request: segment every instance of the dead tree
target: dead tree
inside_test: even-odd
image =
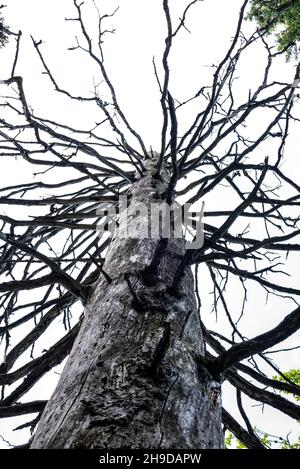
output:
[[[272,65],[285,54],[270,45],[266,30],[257,29],[248,37],[241,32],[248,1],[244,2],[239,13],[237,28],[227,53],[213,69],[212,83],[200,88],[188,101],[180,102],[173,96],[170,87],[169,55],[175,38],[186,28],[187,15],[197,0],[187,5],[178,24],[172,18],[168,0],[161,2],[167,29],[161,75],[155,63],[154,70],[160,91],[162,116],[161,147],[153,151],[145,146],[142,135],[132,127],[119,103],[116,90],[105,66],[103,40],[107,31],[105,21],[113,15],[99,15],[99,38],[93,41],[86,25],[82,5],[74,0],[75,22],[82,33],[75,48],[84,50],[99,69],[109,93],[109,101],[104,100],[95,88],[93,96],[76,96],[60,85],[47,63],[41,41],[31,39],[43,70],[58,93],[76,101],[93,103],[99,110],[99,122],[91,129],[76,129],[67,124],[36,115],[32,109],[21,77],[16,71],[20,49],[21,33],[16,34],[16,50],[10,78],[3,78],[0,129],[1,161],[19,156],[32,165],[41,179],[1,188],[0,204],[5,207],[18,206],[43,210],[41,214],[21,219],[1,214],[1,334],[6,356],[0,367],[1,400],[0,418],[33,413],[37,416],[25,425],[36,430],[30,448],[223,448],[223,429],[229,429],[249,448],[264,448],[243,408],[242,394],[279,410],[293,419],[300,419],[300,407],[277,391],[300,395],[300,388],[291,381],[276,381],[271,377],[282,373],[268,355],[267,350],[288,338],[300,328],[299,289],[284,280],[276,282],[273,276],[283,256],[300,251],[298,214],[300,187],[292,176],[280,169],[291,122],[297,122],[295,84],[299,78],[299,64],[287,84],[272,79]],[[143,232],[148,223],[151,204],[196,204],[217,191],[224,186],[232,195],[233,207],[224,207],[220,199],[220,211],[205,209],[204,243],[196,249],[188,249],[184,237],[135,236],[121,237],[120,232],[120,195],[128,198],[128,226]],[[297,305],[293,310],[284,311],[280,324],[272,323],[268,331],[249,340],[241,331],[228,306],[226,285],[234,278],[239,279],[245,294],[245,308],[248,282],[269,293],[294,299]],[[260,82],[244,102],[235,103],[236,72],[242,56],[254,43],[265,48],[266,63]],[[201,312],[199,267],[204,268],[214,287],[214,310],[229,322],[233,333],[228,336],[207,329],[205,317]],[[67,358],[67,362],[50,401],[26,401],[26,393],[48,372]],[[63,320],[66,332],[58,339],[52,335],[52,345],[36,358],[31,357],[17,367],[18,360],[39,341],[58,318]],[[221,385],[226,380],[237,389],[238,406],[245,423],[245,429],[221,405]],[[247,133],[247,125],[258,110],[266,110],[265,125],[256,129],[255,139]],[[192,103],[197,112],[190,125],[180,119],[180,111]],[[264,227],[256,236],[245,229],[245,219]],[[99,226],[109,225],[116,223],[112,239],[104,233],[99,237]],[[116,220],[97,208],[103,203],[116,209]],[[71,326],[70,315],[75,305],[81,309],[77,322]],[[269,376],[260,370],[258,362],[266,363],[270,369]],[[271,154],[258,150],[271,140]],[[147,207],[146,214],[138,213],[141,202]],[[109,136],[102,126],[109,126],[113,133]],[[40,195],[46,189],[52,196]]]

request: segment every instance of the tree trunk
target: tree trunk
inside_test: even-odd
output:
[[[101,274],[86,305],[83,322],[56,389],[44,411],[30,448],[169,448],[223,448],[220,385],[196,363],[195,358],[204,354],[204,345],[194,291],[193,276],[190,268],[186,269],[176,296],[168,291],[185,248],[183,239],[169,239],[167,243],[161,242],[157,239],[119,238],[117,229],[108,251],[103,269],[113,281]],[[169,178],[167,170],[163,168],[160,180],[153,178],[156,161],[156,157],[146,161],[145,175],[132,185],[130,203],[128,209],[128,224],[134,223],[140,201],[149,207],[151,202],[161,202],[168,186]],[[148,266],[148,280],[144,272]],[[160,260],[154,265],[155,258]]]

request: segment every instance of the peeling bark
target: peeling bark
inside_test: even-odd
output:
[[[195,357],[205,355],[200,322],[197,311],[192,272],[187,267],[175,297],[168,291],[185,248],[183,239],[171,239],[158,250],[158,240],[148,238],[142,239],[119,239],[117,230],[110,244],[103,269],[112,278],[110,283],[102,274],[96,283],[85,308],[85,315],[79,332],[55,392],[45,408],[32,444],[31,448],[194,448],[223,448],[223,437],[221,427],[221,407],[220,383],[214,381],[205,368],[201,369]],[[144,176],[132,185],[128,215],[129,225],[134,218],[138,202],[144,202],[149,208],[151,202],[158,202],[163,199],[169,180],[168,172],[162,168],[161,178],[153,178],[157,160],[148,159]],[[145,283],[145,274],[157,252],[161,255],[154,271],[156,279]]]

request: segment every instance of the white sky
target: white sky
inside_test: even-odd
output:
[[[76,44],[75,36],[79,34],[77,22],[65,22],[65,17],[74,17],[73,0],[7,0],[3,15],[12,30],[22,29],[23,35],[17,73],[23,75],[28,101],[38,115],[77,127],[88,128],[102,118],[94,105],[72,102],[56,93],[48,77],[42,73],[41,66],[30,40],[30,33],[37,40],[41,39],[45,42],[41,49],[58,83],[73,93],[88,96],[93,92],[93,83],[99,83],[101,79],[99,71],[82,52],[66,50]],[[160,143],[161,115],[158,89],[153,72],[152,57],[155,56],[159,71],[166,32],[161,0],[102,0],[97,0],[101,12],[112,12],[116,6],[120,6],[119,13],[106,25],[116,27],[116,34],[106,36],[104,47],[106,65],[116,89],[120,103],[133,127],[141,134],[146,145],[157,149]],[[190,97],[202,86],[211,83],[212,65],[222,58],[235,31],[239,8],[242,2],[238,0],[205,0],[196,6],[188,17],[187,25],[192,34],[182,30],[175,40],[170,59],[171,73],[171,88],[173,96],[182,101]],[[255,285],[249,285],[249,301],[247,312],[241,323],[241,328],[249,338],[265,331],[279,322],[294,307],[293,302],[270,297],[265,304],[265,296]],[[296,424],[283,414],[265,407],[263,415],[260,407],[249,407],[257,403],[244,397],[253,423],[259,428],[272,433],[287,434],[291,428],[296,432]],[[258,47],[250,51],[240,65],[240,79],[236,87],[237,100],[245,99],[250,87],[254,87],[262,72],[264,54]],[[27,177],[29,183],[32,179],[32,167],[14,160],[5,162],[5,169],[0,172],[0,182],[6,185],[8,178],[12,185],[22,181]],[[21,418],[2,420],[0,433],[16,445],[28,441],[28,432],[12,432],[12,428],[30,419],[30,415]],[[26,400],[49,398],[58,376],[52,371],[39,385],[28,393]],[[295,174],[298,158],[297,129],[292,127],[290,142],[287,148],[285,169]],[[0,79],[8,78],[11,66],[11,45],[0,51]],[[215,317],[210,314],[211,296],[203,295],[202,313],[209,328],[216,328]],[[228,299],[235,316],[239,316],[241,294],[232,281],[232,292]],[[283,60],[275,69],[276,78],[280,81],[291,77],[292,64],[285,64]],[[170,0],[174,24],[176,24],[183,8],[189,3],[185,0]],[[284,370],[299,367],[299,355],[296,350],[287,363],[284,355],[278,361]],[[95,26],[96,17],[92,1],[86,0],[84,9],[91,31]],[[240,420],[235,410],[234,395],[225,385],[224,406]],[[200,289],[202,293],[207,292],[210,288],[205,271],[200,269]],[[181,115],[182,130],[194,119],[189,110]],[[209,200],[208,210],[225,208],[224,200]],[[299,258],[291,255],[290,270],[296,274]],[[263,125],[264,117],[263,112],[256,117],[257,130]],[[227,322],[221,316],[218,327],[220,331],[227,329]],[[299,287],[297,275],[288,284]],[[294,336],[287,344],[294,346],[298,344]],[[49,331],[56,334],[58,321]],[[25,218],[21,210],[13,215]],[[253,25],[247,23],[246,30],[250,31]],[[299,171],[295,177],[300,184]],[[105,94],[102,84],[98,89]],[[39,348],[45,348],[44,342]]]

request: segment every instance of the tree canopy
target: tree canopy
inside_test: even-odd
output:
[[[294,54],[297,55],[298,46],[297,45],[300,40],[300,0],[253,0],[249,14],[249,19],[256,20],[261,28],[265,28],[270,32],[276,32],[279,51],[286,50],[288,55]]]

